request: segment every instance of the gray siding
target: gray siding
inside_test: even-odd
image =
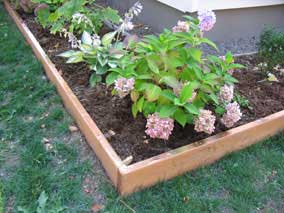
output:
[[[257,39],[260,33],[266,25],[275,27],[284,30],[284,5],[279,5],[277,6],[273,6],[239,9],[223,10],[215,11],[217,16],[217,22],[214,28],[211,32],[206,33],[206,37],[208,37],[215,42],[220,43],[227,43],[231,41],[239,41],[244,40],[248,43]],[[161,31],[165,28],[172,28],[176,23],[185,14],[173,8],[154,0],[140,0],[144,7],[143,13],[139,17],[140,20],[153,28],[157,32]],[[125,11],[134,4],[137,0],[108,0],[108,3],[115,8]],[[193,16],[197,14],[188,14]]]

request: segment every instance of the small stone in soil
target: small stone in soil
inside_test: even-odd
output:
[[[70,132],[74,132],[78,131],[78,128],[75,126],[69,126],[69,128]]]
[[[108,139],[109,139],[117,134],[112,130],[109,130],[108,132],[103,135]]]
[[[144,140],[143,143],[145,144],[149,144],[149,140]]]

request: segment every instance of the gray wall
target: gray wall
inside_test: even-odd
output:
[[[251,43],[255,43],[260,33],[265,26],[266,25],[272,26],[284,30],[284,5],[277,5],[279,6],[257,7],[253,8],[237,9],[215,11],[217,18],[217,22],[213,30],[205,34],[208,37],[212,40],[218,43],[226,43],[230,42],[237,43],[244,42],[243,51],[245,51]],[[161,31],[165,28],[172,28],[176,23],[185,14],[173,8],[161,3],[156,0],[140,0],[144,7],[143,13],[138,18],[143,22],[152,27],[157,32]],[[108,0],[108,3],[115,8],[125,11],[133,5],[137,0]],[[195,14],[188,14],[194,16]]]

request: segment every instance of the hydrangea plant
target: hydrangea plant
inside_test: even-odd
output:
[[[134,50],[121,58],[118,67],[111,69],[111,73],[107,76],[106,81],[108,85],[115,84],[114,92],[124,99],[128,93],[133,101],[132,110],[133,116],[136,117],[138,113],[143,113],[147,119],[146,130],[146,134],[153,138],[157,138],[167,140],[172,133],[174,126],[174,121],[183,126],[190,124],[194,124],[196,132],[204,132],[211,135],[215,129],[215,123],[219,116],[221,121],[226,127],[232,127],[242,116],[238,102],[231,103],[234,96],[234,85],[237,81],[232,75],[234,69],[241,68],[244,66],[235,63],[231,53],[227,53],[225,57],[221,58],[213,55],[204,56],[199,46],[205,43],[217,49],[214,43],[203,37],[203,32],[211,29],[217,20],[213,11],[199,12],[198,20],[186,15],[186,21],[179,21],[172,31],[166,30],[158,36],[152,35],[145,36],[142,40],[136,44]],[[125,85],[120,83],[125,81]]]

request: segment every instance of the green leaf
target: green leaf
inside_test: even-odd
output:
[[[132,104],[132,114],[134,118],[136,118],[138,113],[138,111],[137,102],[136,102]]]
[[[198,79],[203,79],[203,74],[202,70],[198,67],[193,67],[193,70],[195,74]]]
[[[69,63],[77,63],[85,61],[84,60],[82,55],[74,55],[72,56],[68,59],[66,63],[68,64]]]
[[[37,19],[39,22],[43,27],[43,28],[47,28],[46,27],[48,24],[48,19],[50,15],[50,12],[48,8],[44,8],[40,9],[37,13]]]
[[[225,59],[228,64],[230,64],[234,62],[234,60],[233,56],[231,52],[227,52],[225,56]]]
[[[163,90],[160,95],[169,100],[173,102],[174,102],[174,101],[176,97],[172,90],[166,89],[167,90]]]
[[[120,20],[120,16],[118,15],[118,11],[113,9],[109,7],[106,8],[102,10],[103,16],[104,19],[110,21],[115,24],[118,24]]]
[[[245,66],[241,64],[230,64],[228,68],[229,69],[241,69],[245,68]]]
[[[47,204],[48,197],[45,192],[44,190],[40,195],[40,197],[38,199],[38,203],[37,212],[45,212],[46,202]]]
[[[80,51],[69,50],[69,51],[64,52],[56,56],[67,58],[74,56],[82,56],[82,52]]]
[[[217,106],[215,110],[215,113],[219,115],[220,116],[222,116],[226,111],[223,107]]]
[[[154,59],[152,58],[154,57],[147,57],[146,59],[149,67],[151,71],[152,71],[157,74],[159,73],[159,68]]]
[[[180,101],[181,103],[185,103],[189,101],[188,100],[192,97],[194,89],[196,89],[198,85],[198,83],[196,82],[190,82],[192,83],[187,83],[182,89],[180,93]]]
[[[238,80],[231,76],[232,75],[227,74],[227,76],[226,74],[224,78],[225,82],[230,83],[238,83]]]
[[[193,89],[192,85],[188,83],[188,84],[185,85],[182,89],[180,93],[180,101],[181,103],[185,103],[191,98],[193,93]]]
[[[178,106],[183,106],[184,104],[185,103],[181,103],[179,98],[174,98],[174,104]]]
[[[108,86],[114,83],[114,81],[118,78],[119,74],[114,72],[110,73],[109,75],[107,75],[106,79],[106,83]]]
[[[186,110],[190,113],[195,115],[199,115],[199,109],[193,104],[188,104],[190,103],[184,105],[184,106]]]
[[[111,46],[109,45],[113,42],[112,41],[117,33],[115,30],[114,32],[112,32],[108,33],[103,36],[102,41],[103,46],[108,47],[106,46]]]
[[[152,84],[147,84],[146,93],[146,97],[149,102],[151,102],[156,101],[159,97],[162,91],[162,90],[159,86]]]
[[[212,93],[208,96],[212,99],[210,100],[213,100],[215,104],[219,104],[219,101],[217,96],[213,93]]]
[[[132,90],[130,93],[131,100],[134,102],[138,102],[137,101],[140,96],[139,92],[136,91],[138,90]]]
[[[109,67],[97,65],[96,68],[96,74],[101,75],[105,74],[106,72],[107,74],[108,68]]]
[[[196,48],[190,48],[189,47],[188,52],[193,59],[199,62],[201,62],[202,51],[200,49]]]
[[[143,108],[143,107],[145,100],[144,96],[140,98],[137,103],[137,108],[139,112],[142,112]]]
[[[174,114],[174,118],[181,126],[185,127],[185,126],[187,122],[187,116],[184,112],[183,110],[179,109],[178,108]]]
[[[90,78],[89,80],[91,88],[92,87],[94,87],[97,83],[102,81],[102,77],[100,75],[96,75],[96,73],[93,73]]]
[[[203,43],[205,43],[209,45],[214,48],[214,49],[218,51],[218,48],[215,43],[206,38],[202,38],[200,41]]]
[[[163,77],[160,81],[161,82],[163,82],[167,85],[173,88],[179,88],[181,84],[180,83],[174,76],[167,76]]]
[[[143,75],[139,75],[135,78],[137,79],[142,80],[152,80],[152,75],[150,74],[141,74]]]
[[[162,118],[166,118],[170,117],[174,114],[177,109],[177,106],[170,104],[168,105],[164,105],[160,108],[159,115]]]
[[[143,109],[143,113],[146,118],[149,114],[150,114],[154,113],[156,110],[156,106],[155,102],[149,102],[145,100],[144,102]]]

